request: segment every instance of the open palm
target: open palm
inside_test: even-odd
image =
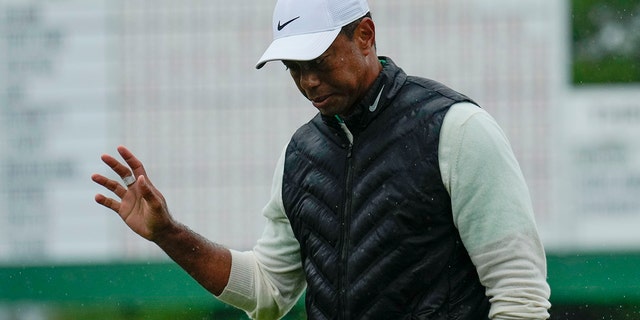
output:
[[[95,197],[96,202],[116,212],[129,227],[135,232],[146,239],[153,241],[157,235],[171,225],[172,219],[168,211],[164,197],[151,183],[141,162],[124,146],[118,146],[118,152],[125,161],[126,165],[109,155],[102,155],[102,161],[124,180],[130,180],[128,186],[123,186],[119,181],[113,180],[99,174],[92,175],[92,180],[100,185],[113,192],[119,199],[111,198],[99,193]],[[136,179],[127,177],[138,177]]]

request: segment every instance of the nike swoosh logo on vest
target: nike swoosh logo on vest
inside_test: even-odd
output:
[[[374,112],[377,109],[379,101],[381,97],[381,95],[384,89],[384,85],[383,85],[373,104],[369,106],[369,110],[370,112]]]

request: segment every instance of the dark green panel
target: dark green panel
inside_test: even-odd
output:
[[[625,253],[580,253],[548,255],[548,280],[552,290],[551,299],[553,303],[566,304],[636,304],[640,303],[640,253],[633,252]]]
[[[205,290],[176,265],[170,262],[163,263],[72,265],[44,266],[8,266],[0,267],[0,304],[11,304],[21,302],[31,302],[70,305],[78,304],[87,305],[134,306],[147,305],[170,308],[205,308],[213,310],[226,310],[230,308],[217,300]],[[555,305],[640,305],[640,252],[618,252],[616,253],[587,253],[551,254],[547,255],[548,265],[548,280],[552,290],[551,302]],[[304,303],[300,301],[296,309],[300,311]]]
[[[152,263],[148,264],[125,264],[40,266],[6,267],[0,269],[0,278],[2,282],[0,289],[0,300],[22,300],[64,302],[99,303],[116,303],[125,300],[129,303],[185,303],[197,304],[210,303],[214,298],[176,265],[172,263]]]
[[[640,83],[640,26],[638,18],[640,14],[640,0],[571,0],[571,39],[572,79],[574,84]]]

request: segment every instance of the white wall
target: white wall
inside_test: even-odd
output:
[[[101,153],[113,153],[118,144],[128,145],[144,162],[153,182],[164,192],[175,217],[209,238],[240,249],[249,249],[260,234],[264,222],[259,212],[268,198],[273,165],[292,132],[316,112],[299,94],[280,63],[272,63],[258,71],[252,66],[270,41],[272,9],[275,1],[163,0],[84,1],[80,0],[36,1],[0,0],[0,175],[0,258],[6,261],[42,261],[165,258],[157,248],[132,234],[115,215],[93,203],[93,195],[101,190],[88,179],[92,172],[109,173],[99,159]],[[378,52],[393,58],[408,73],[438,80],[472,97],[496,118],[508,135],[530,186],[540,230],[547,247],[553,250],[584,248],[629,248],[640,241],[632,226],[640,218],[638,118],[638,86],[574,90],[568,83],[568,4],[556,0],[486,1],[476,0],[396,1],[369,0],[377,27]]]

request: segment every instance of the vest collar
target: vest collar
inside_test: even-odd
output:
[[[349,128],[353,130],[362,130],[379,114],[386,109],[404,83],[407,77],[403,70],[396,65],[390,58],[380,55],[379,59],[383,66],[382,70],[372,85],[364,95],[362,99],[355,104],[353,113],[349,116],[343,119]],[[339,128],[338,121],[332,116],[326,116],[322,116],[324,123],[333,127]]]

